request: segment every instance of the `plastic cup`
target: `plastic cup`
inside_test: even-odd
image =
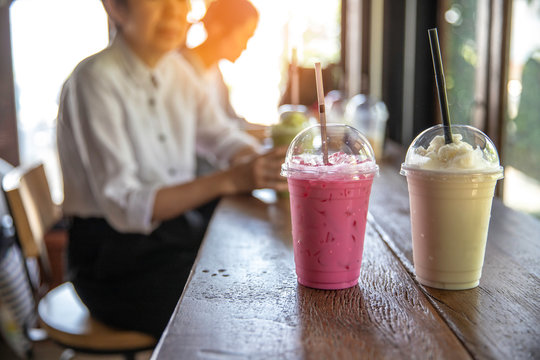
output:
[[[288,146],[297,134],[308,126],[309,120],[307,107],[300,105],[291,105],[288,104],[280,106],[279,110],[279,122],[271,127],[271,136],[274,147],[286,145]]]
[[[339,123],[341,124],[346,123],[345,119],[345,115],[346,99],[343,95],[339,90],[331,90],[325,97],[325,101],[327,116],[327,123]]]
[[[345,110],[345,119],[347,123],[361,131],[368,139],[374,151],[376,160],[382,160],[385,136],[386,124],[389,114],[385,104],[374,97],[362,94],[357,94],[348,101]]]
[[[299,132],[308,127],[309,123],[308,108],[302,105],[296,105],[284,104],[278,109],[279,113],[279,122],[271,127],[271,134],[272,142],[274,147],[283,146],[288,146]],[[289,191],[281,191],[276,193],[279,198],[289,198]]]
[[[282,166],[281,176],[287,176],[290,195],[291,214],[294,256],[298,281],[302,285],[319,289],[341,289],[351,287],[358,283],[361,263],[369,199],[373,179],[379,171],[375,162],[373,151],[368,141],[358,130],[344,124],[328,124],[327,129],[327,138],[329,165],[324,165],[321,144],[321,130],[320,125],[309,127],[298,134],[289,146],[285,162]]]
[[[433,288],[457,290],[474,288],[479,285],[484,259],[493,196],[497,181],[503,177],[503,169],[499,164],[498,154],[492,142],[484,133],[472,127],[463,125],[452,125],[452,131],[455,142],[437,151],[429,151],[432,141],[444,144],[443,125],[437,125],[422,132],[411,144],[400,172],[407,178],[409,193],[413,249],[413,258],[417,281]],[[469,144],[471,151],[464,151],[461,155],[452,157],[447,154],[453,151],[451,147],[461,142]]]

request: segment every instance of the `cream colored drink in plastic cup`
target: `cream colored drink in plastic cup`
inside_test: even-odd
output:
[[[473,288],[478,286],[482,271],[494,190],[497,182],[503,175],[496,149],[490,139],[480,131],[470,126],[460,125],[452,125],[453,143],[445,144],[442,124],[426,130],[415,139],[409,149],[400,173],[407,177],[409,191],[413,248],[413,259],[417,279],[420,283],[435,288],[456,290]]]

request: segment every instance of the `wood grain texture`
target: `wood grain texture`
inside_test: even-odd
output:
[[[385,358],[400,359],[423,358],[470,358],[469,354],[438,314],[372,226],[368,223],[363,261],[359,285],[346,290],[330,291],[311,289],[297,284],[294,266],[287,202],[269,205],[251,197],[233,197],[224,199],[218,207],[200,251],[189,282],[167,329],[153,355],[154,359],[202,358],[215,359],[260,358],[274,359]]]
[[[540,359],[540,307],[538,302],[540,291],[539,271],[540,267],[540,222],[532,217],[507,208],[500,200],[494,198],[483,271],[479,287],[470,290],[460,291],[441,290],[420,286],[451,328],[474,356],[479,358],[502,359]],[[381,176],[375,180],[370,205],[370,211],[375,221],[375,227],[412,275],[414,274],[407,185],[405,177],[399,175],[399,164],[404,158],[404,151],[394,148],[392,154],[381,167]]]

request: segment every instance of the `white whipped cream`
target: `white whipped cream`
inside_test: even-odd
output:
[[[449,144],[445,144],[444,136],[440,135],[433,138],[428,148],[419,147],[415,149],[413,154],[410,154],[407,160],[407,166],[429,170],[484,170],[495,169],[499,167],[498,162],[491,162],[484,157],[484,154],[480,147],[475,148],[462,140],[462,135],[458,134],[453,134],[453,142]]]

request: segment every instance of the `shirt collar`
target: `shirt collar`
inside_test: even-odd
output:
[[[162,82],[161,69],[164,65],[164,61],[168,54],[161,58],[154,68],[147,66],[131,48],[121,34],[117,34],[111,44],[111,48],[117,53],[122,66],[127,76],[140,86],[147,87],[153,87],[157,88]]]

